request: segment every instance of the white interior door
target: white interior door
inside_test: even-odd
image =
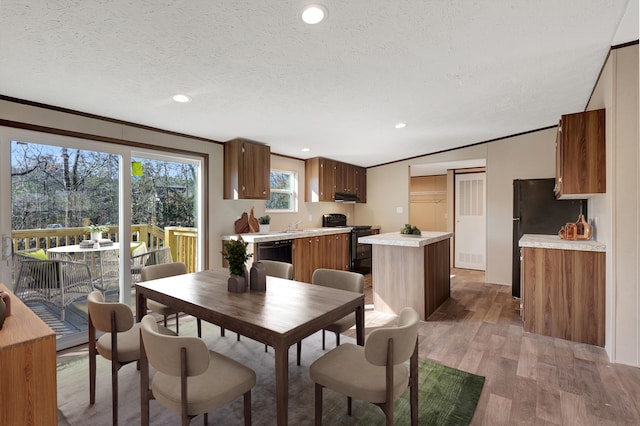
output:
[[[455,174],[456,205],[455,212],[455,255],[454,266],[458,268],[481,270],[485,270],[486,260],[486,207],[485,196],[486,190],[485,173],[471,173],[467,174]]]

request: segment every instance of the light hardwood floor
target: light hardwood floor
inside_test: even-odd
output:
[[[451,297],[425,322],[420,325],[419,355],[446,365],[487,377],[472,423],[474,425],[512,425],[525,424],[574,425],[640,425],[640,369],[632,367],[610,363],[603,348],[524,332],[510,287],[485,283],[483,272],[455,269],[453,273]],[[385,325],[391,318],[368,309],[365,316],[367,329]],[[371,287],[365,289],[365,300],[370,304]]]

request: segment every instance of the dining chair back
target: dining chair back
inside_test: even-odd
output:
[[[293,265],[290,263],[278,261],[268,260],[260,260],[259,262],[265,265],[266,275],[291,280],[293,277]]]
[[[143,267],[141,271],[141,282],[173,276],[182,275],[187,273],[187,269],[185,264],[181,262],[173,262],[169,263],[157,264]],[[167,317],[175,313],[176,317],[176,333],[179,333],[179,322],[178,320],[179,312],[172,308],[156,301],[149,299],[147,301],[147,308],[152,311],[163,315],[165,328],[167,325]],[[199,318],[197,321],[198,336],[201,337],[201,322]]]
[[[244,400],[244,415],[245,425],[251,425],[251,390],[256,382],[256,375],[253,370],[225,356],[208,349],[204,341],[197,337],[185,336],[167,336],[159,333],[157,324],[151,315],[146,315],[142,320],[142,329],[143,349],[149,362],[157,371],[152,379],[151,390],[152,397],[166,408],[181,415],[183,425],[188,425],[191,419],[201,414],[205,414],[204,423],[208,423],[208,412],[224,405],[242,395]],[[148,391],[143,392],[149,396]]]
[[[314,362],[309,369],[310,378],[315,382],[315,425],[322,424],[322,388],[327,387],[348,396],[348,414],[351,415],[351,402],[353,398],[373,403],[379,406],[385,414],[387,426],[394,423],[393,402],[402,395],[409,385],[410,390],[411,424],[418,425],[418,357],[417,353],[419,315],[414,309],[406,307],[399,313],[397,327],[386,327],[373,330],[368,337],[363,347],[348,343],[335,348]],[[409,368],[405,365],[409,360]]]
[[[331,288],[360,293],[364,293],[364,276],[359,273],[347,271],[320,268],[315,270],[312,276],[312,284]],[[355,313],[352,313],[326,327],[322,331],[322,349],[325,350],[325,331],[329,331],[334,333],[336,337],[336,346],[340,346],[340,334],[348,330],[356,324],[356,320]],[[297,343],[297,365],[300,365],[301,349],[301,342]]]

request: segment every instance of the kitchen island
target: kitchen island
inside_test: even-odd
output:
[[[373,298],[375,310],[398,314],[402,308],[408,306],[413,308],[419,313],[421,320],[425,320],[450,296],[450,239],[454,234],[450,232],[424,232],[420,235],[405,235],[395,232],[368,236],[359,238],[359,243],[372,244],[373,282]]]

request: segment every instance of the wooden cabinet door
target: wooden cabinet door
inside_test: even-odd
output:
[[[336,184],[335,175],[335,166],[336,162],[332,160],[321,158],[319,166],[319,201],[335,201]]]
[[[559,125],[556,152],[556,196],[563,199],[578,198],[584,198],[588,196],[606,192],[605,131],[605,110],[602,109],[573,114],[563,115]]]
[[[355,194],[356,184],[356,177],[355,166],[345,163],[336,162],[336,191],[342,193]]]
[[[350,240],[350,236],[349,232],[344,234],[340,234],[332,235],[333,239],[332,241],[333,245],[332,250],[333,261],[333,265],[332,269],[343,270],[349,270],[350,256],[349,258]]]
[[[268,146],[239,139],[235,139],[224,143],[224,170],[223,195],[224,199],[260,199],[267,200],[270,196],[270,150]]]
[[[362,167],[355,167],[355,193],[358,198],[360,203],[366,203],[367,199],[366,173],[366,169]]]
[[[311,283],[311,274],[310,265],[312,242],[312,238],[297,238],[293,240],[292,249],[293,276],[296,281]]]
[[[243,145],[243,181],[242,192],[245,199],[262,199],[266,200],[270,198],[270,147],[263,145],[244,142]]]

